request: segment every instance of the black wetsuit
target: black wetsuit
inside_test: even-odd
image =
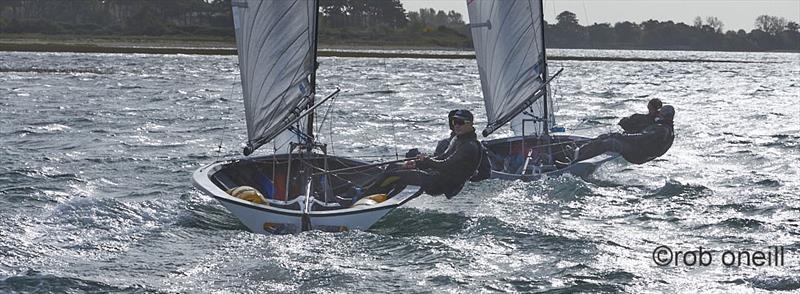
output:
[[[449,198],[458,194],[467,180],[473,175],[480,161],[480,148],[475,131],[455,136],[451,139],[445,151],[441,154],[432,158],[427,158],[416,163],[417,169],[397,169],[387,173],[365,191],[365,195],[376,193],[388,193],[392,190],[399,191],[407,185],[416,185],[422,187],[428,195],[439,195],[444,194]]]
[[[473,131],[468,133],[457,135],[451,139],[450,143],[444,153],[438,156],[417,162],[417,168],[422,169],[429,169],[435,178],[431,185],[426,189],[427,193],[432,195],[443,194],[452,197],[460,191],[464,184],[474,173],[480,161],[480,147],[475,132]]]
[[[630,134],[624,134],[616,133],[601,136],[587,144],[581,146],[577,161],[587,159],[604,153],[608,151],[618,152],[628,161],[635,164],[642,164],[650,161],[666,153],[672,145],[674,138],[674,131],[672,122],[661,121],[651,124],[638,133]]]
[[[435,157],[439,156],[445,152],[449,146],[452,139],[456,134],[453,132],[451,132],[449,137],[441,140],[437,142],[437,145],[433,155]]]
[[[623,128],[624,132],[629,134],[638,133],[642,132],[644,129],[654,123],[657,116],[657,114],[634,114],[630,116],[623,118],[619,121],[618,125]]]

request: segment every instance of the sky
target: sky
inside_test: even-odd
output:
[[[723,22],[725,31],[743,29],[748,32],[753,29],[756,17],[764,14],[774,16],[784,17],[789,21],[800,23],[800,0],[545,0],[544,6],[545,19],[550,23],[555,23],[555,16],[566,10],[575,13],[581,25],[586,26],[595,23],[614,23],[624,21],[630,21],[638,23],[651,19],[662,21],[671,20],[675,22],[682,22],[690,25],[694,23],[695,17],[700,16],[704,19],[710,16],[716,17]],[[453,10],[462,14],[466,23],[468,20],[466,0],[400,0],[407,11],[416,11],[421,8],[431,8],[448,11]]]

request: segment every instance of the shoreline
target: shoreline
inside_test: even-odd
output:
[[[177,54],[200,55],[237,55],[236,48],[223,46],[219,43],[207,44],[212,46],[171,46],[174,42],[160,46],[149,42],[137,43],[124,43],[90,44],[82,43],[8,42],[0,39],[0,51],[11,52],[56,52],[89,53],[134,54]],[[382,58],[446,59],[475,59],[475,54],[470,50],[462,50],[455,48],[416,48],[410,47],[406,48],[388,47],[384,48],[349,46],[345,47],[337,46],[332,46],[328,48],[321,48],[318,52],[318,56],[327,57]],[[554,56],[549,56],[548,60],[581,61],[616,61],[639,62],[702,62],[725,63],[764,63],[752,61],[704,59],[684,59],[623,57]],[[439,51],[442,53],[433,53],[413,52],[422,50]]]

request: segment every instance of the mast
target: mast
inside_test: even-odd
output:
[[[545,33],[546,23],[544,19],[544,11],[543,4],[544,0],[539,0],[540,8],[540,18],[542,29],[542,55],[544,63],[542,82],[547,81],[548,77],[548,69],[546,53]],[[542,136],[549,137],[549,114],[548,105],[547,101],[549,92],[548,89],[548,85],[543,88],[544,94],[542,97],[543,101],[543,120],[544,125],[543,132]]]
[[[306,155],[311,158],[314,145],[314,136],[313,132],[314,120],[314,113],[313,108],[315,103],[316,85],[317,56],[318,34],[319,0],[313,0],[314,10],[313,21],[314,35],[312,43],[313,57],[312,71],[310,77],[310,83],[311,91],[309,99],[308,109],[312,111],[308,114],[307,121],[306,134],[308,135],[306,145]],[[304,168],[304,180],[303,184],[306,188],[304,203],[302,208],[303,214],[301,218],[301,231],[307,231],[312,229],[310,217],[312,199],[317,198],[312,196],[314,189],[314,184],[312,171],[313,163],[307,162],[308,167]]]
[[[318,36],[319,0],[314,0],[313,4],[315,8],[313,17],[314,35],[312,44],[313,56],[313,67],[310,78],[310,82],[311,92],[308,103],[309,107],[313,106],[315,102],[316,86],[316,73],[318,65],[317,59],[318,55],[317,51],[318,43]],[[307,123],[306,132],[310,138],[314,137],[313,131],[314,121],[314,114],[313,112],[308,115]]]

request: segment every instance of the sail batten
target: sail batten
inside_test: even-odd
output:
[[[317,8],[306,0],[234,0],[232,4],[242,86],[248,137],[248,147],[251,151],[275,137],[287,128],[286,122],[296,108],[302,108],[313,91],[309,83],[309,78],[313,71],[315,27],[311,25],[317,16]]]
[[[538,91],[546,88],[544,83],[546,79],[543,74],[546,70],[546,59],[544,55],[543,28],[541,5],[541,0],[520,0],[514,1],[492,0],[467,0],[470,23],[478,24],[470,26],[481,80],[481,86],[489,126],[495,126],[506,123],[511,115],[516,117],[512,120],[512,127],[519,135],[522,116],[517,114],[522,104],[541,95]],[[527,113],[541,119],[547,119],[548,123],[534,122],[532,126],[526,126],[526,132],[545,133],[548,126],[552,121],[545,105],[551,99],[538,99],[527,109]]]

